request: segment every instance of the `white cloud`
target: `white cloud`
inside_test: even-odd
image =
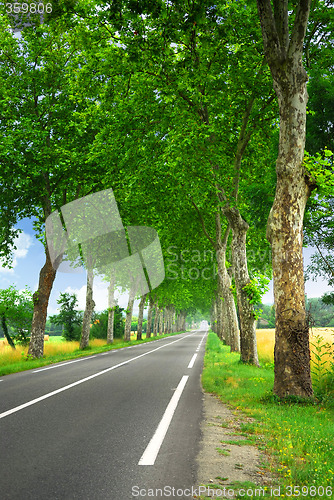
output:
[[[94,281],[93,292],[93,298],[96,304],[95,311],[99,312],[107,309],[108,305],[108,283],[103,281],[96,277]],[[64,291],[64,292],[73,294],[74,292],[76,294],[78,301],[77,310],[85,310],[86,294],[86,285],[84,285],[80,288],[75,288],[68,286]],[[115,298],[118,305],[122,308],[126,309],[128,304],[128,293],[121,293],[116,290],[115,293]],[[135,301],[133,314],[136,315],[138,314],[138,310],[139,298]]]
[[[18,236],[14,241],[16,248],[12,253],[13,260],[12,264],[13,268],[6,267],[2,267],[0,262],[0,273],[14,273],[14,268],[18,265],[17,259],[24,258],[28,255],[28,250],[32,244],[32,238],[29,234],[22,232]]]

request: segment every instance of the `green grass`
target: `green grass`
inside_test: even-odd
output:
[[[44,354],[43,358],[35,359],[31,359],[27,358],[27,349],[17,345],[15,351],[8,346],[0,352],[0,376],[4,376],[10,374],[37,368],[60,362],[79,358],[105,352],[111,350],[154,341],[162,337],[173,336],[183,332],[176,332],[174,333],[155,337],[145,338],[139,341],[133,340],[126,342],[122,339],[114,339],[114,344],[106,344],[106,341],[100,341],[100,345],[92,346],[84,350],[80,350],[77,343],[66,342],[61,336],[50,336],[48,341],[45,342],[45,351],[49,350],[53,354]]]
[[[221,343],[216,334],[211,332],[208,337],[202,379],[204,390],[218,395],[223,402],[227,403],[239,413],[244,413],[246,422],[241,424],[242,435],[263,436],[265,450],[272,458],[272,470],[283,489],[282,498],[285,494],[287,485],[304,487],[332,487],[334,497],[334,415],[333,394],[321,402],[316,400],[307,403],[303,401],[279,401],[272,393],[274,378],[273,368],[269,366],[262,368],[241,364],[237,353],[230,353],[229,348]],[[305,494],[299,496],[306,499],[320,498],[322,495]],[[251,423],[247,422],[247,416],[256,419]],[[325,494],[323,498],[333,498]]]

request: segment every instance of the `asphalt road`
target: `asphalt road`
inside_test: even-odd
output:
[[[76,500],[121,500],[155,498],[192,498],[188,493],[192,486],[196,486],[196,457],[199,445],[202,410],[202,395],[200,383],[204,352],[206,331],[193,331],[153,342],[38,369],[2,377],[0,384],[0,429],[1,442],[0,465],[0,498],[14,500]]]

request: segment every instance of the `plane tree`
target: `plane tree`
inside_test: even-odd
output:
[[[203,191],[210,192],[215,204],[214,217],[216,227],[215,246],[219,245],[220,276],[224,283],[225,305],[229,302],[230,306],[221,317],[231,318],[228,328],[233,331],[236,327],[228,273],[225,268],[225,240],[218,217],[228,218],[230,228],[226,228],[234,237],[234,268],[237,285],[243,342],[242,361],[257,363],[254,310],[244,289],[249,281],[245,248],[248,225],[241,215],[238,196],[244,167],[243,157],[252,137],[273,120],[273,94],[262,54],[260,32],[255,22],[256,12],[252,6],[212,6],[203,2],[188,6],[171,3],[157,2],[151,11],[142,6],[132,9],[128,2],[121,2],[116,9],[105,9],[99,13],[101,24],[110,34],[110,42],[100,53],[101,61],[97,68],[101,77],[115,64],[108,49],[115,42],[123,52],[120,66],[126,85],[121,95],[114,95],[115,84],[101,96],[101,121],[108,122],[95,141],[95,149],[105,161],[116,161],[127,179],[131,173],[131,184],[142,185],[149,176],[156,184],[170,174],[169,192],[182,189],[183,196],[192,197],[194,215],[199,216],[199,194]],[[234,30],[238,24],[245,30]],[[167,186],[160,184],[161,192]]]
[[[306,204],[314,186],[303,165],[305,142],[306,110],[308,94],[306,89],[307,75],[303,63],[303,48],[311,4],[311,0],[300,0],[295,3],[293,10],[287,0],[281,1],[257,0],[258,9],[262,30],[265,55],[270,68],[279,106],[280,128],[279,147],[276,165],[277,181],[275,199],[268,221],[267,233],[272,249],[272,257],[276,320],[275,347],[275,372],[274,393],[281,397],[291,395],[309,397],[313,395],[310,371],[309,325],[305,309],[304,277],[302,247],[303,237],[303,220]]]
[[[6,230],[2,230],[2,254],[10,254],[15,224],[24,217],[35,217],[37,235],[45,244],[44,231],[45,220],[55,210],[72,200],[99,188],[100,167],[91,163],[87,167],[88,145],[95,133],[93,128],[88,129],[79,121],[77,114],[85,105],[83,101],[78,102],[72,90],[71,80],[75,75],[75,68],[84,63],[84,56],[75,35],[75,26],[72,33],[60,19],[54,24],[25,28],[20,39],[11,34],[5,17],[1,17],[1,49],[0,54],[1,102],[0,107],[2,144],[0,153],[2,198],[0,202],[1,215],[7,222]],[[34,357],[43,356],[44,330],[50,293],[56,274],[57,263],[52,264],[47,246],[45,245],[45,264],[40,272],[38,288],[34,295],[34,307],[29,354]]]

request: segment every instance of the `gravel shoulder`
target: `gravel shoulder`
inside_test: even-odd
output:
[[[253,497],[263,497],[263,493],[255,490],[255,484],[258,490],[266,486],[270,487],[275,483],[270,474],[269,461],[265,453],[258,448],[261,438],[257,435],[249,434],[249,438],[256,438],[256,444],[247,444],[247,432],[241,435],[241,431],[252,425],[253,420],[236,410],[232,410],[216,396],[203,392],[203,418],[201,428],[201,436],[200,451],[197,457],[197,484],[209,487],[211,491],[207,489],[204,494],[193,496],[197,499],[237,498],[236,493],[232,494],[231,490],[233,486],[239,493],[241,489],[254,489]]]

